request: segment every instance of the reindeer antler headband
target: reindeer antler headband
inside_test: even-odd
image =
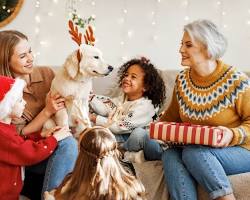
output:
[[[71,37],[78,45],[79,47],[82,43],[82,33],[79,33],[78,31],[78,27],[74,25],[73,21],[71,20],[69,20],[68,24],[69,28],[69,32],[71,36]],[[85,32],[84,36],[85,44],[94,46],[95,39],[93,30],[91,26],[88,26]],[[78,49],[77,54],[77,58],[80,63],[81,57],[80,52]]]

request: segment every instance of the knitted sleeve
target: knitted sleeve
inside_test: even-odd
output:
[[[102,123],[104,123],[108,124],[108,128],[115,134],[124,134],[132,132],[135,128],[148,126],[156,112],[154,107],[150,100],[146,99],[144,99],[131,106],[130,109],[126,112],[122,112],[119,114],[115,113],[114,115],[115,117],[110,121],[106,118],[99,116],[97,116],[96,123],[98,125],[106,125]]]
[[[3,139],[2,137],[0,142],[1,146],[0,150],[1,158],[1,162],[4,162],[9,164],[16,165],[25,166],[34,164],[39,162],[45,159],[51,155],[55,149],[57,145],[57,143],[56,139],[52,136],[48,137],[48,138],[35,142],[31,140],[19,140],[21,139],[13,140],[8,140],[8,138]],[[21,136],[17,136],[15,137],[19,137]]]
[[[97,114],[105,117],[105,116],[107,117],[108,115],[116,106],[112,99],[106,96],[96,95],[94,95],[90,102],[90,106],[93,111]]]
[[[176,89],[175,87],[174,89],[171,102],[169,106],[163,113],[159,120],[160,121],[179,122],[181,122],[179,111],[179,105],[177,100]]]
[[[245,91],[244,93],[241,93],[236,101],[236,110],[241,119],[242,122],[239,127],[231,128],[232,132],[233,130],[234,135],[233,139],[230,145],[231,146],[237,145],[241,145],[244,146],[244,144],[250,144],[250,85]]]

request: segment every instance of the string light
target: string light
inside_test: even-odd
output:
[[[184,1],[183,1],[182,5],[184,6],[188,6],[189,2],[186,0]]]
[[[38,23],[38,25],[41,21],[41,19],[39,15],[36,15],[35,18],[36,23]]]
[[[54,15],[53,12],[48,12],[48,16],[52,17]]]
[[[246,21],[247,31],[247,39],[249,43],[250,39],[250,10],[248,7],[247,12],[248,16]]]
[[[122,25],[121,30],[121,38],[122,38],[120,42],[121,48],[122,46],[122,52],[123,50],[122,54],[126,54],[125,49],[126,44],[127,40],[127,38],[131,38],[133,34],[133,31],[131,30],[127,30],[127,16],[128,12],[127,5],[127,0],[123,0],[123,8],[121,9],[122,13],[122,16],[118,21],[119,24]],[[123,62],[124,62],[127,56],[123,55],[121,58]]]
[[[123,24],[125,20],[124,19],[122,16],[121,18],[120,18],[117,20],[118,24]]]
[[[40,36],[39,32],[40,34],[41,19],[39,13],[40,15],[40,0],[36,0],[35,5],[35,17],[34,19],[36,24],[35,28],[34,32],[35,30],[34,45],[34,57],[36,58],[35,61],[36,64],[39,60],[39,58],[38,58],[41,54],[39,50],[38,51],[39,47],[39,43],[38,41],[40,40]]]
[[[47,5],[46,6],[48,10],[46,11],[43,6],[44,5],[43,1],[39,0],[35,0],[33,6],[35,9],[35,13],[34,17],[35,25],[32,29],[34,33],[36,48],[34,48],[34,52],[36,52],[36,57],[44,53],[40,48],[50,46],[50,42],[47,38],[43,38],[43,30],[42,28],[46,20],[43,18],[48,17],[52,17],[58,13],[58,11],[51,9],[51,7]],[[123,0],[124,4],[121,4],[120,13],[121,17],[117,18],[117,23],[120,27],[121,33],[121,37],[117,44],[121,46],[121,50],[123,55],[122,59],[126,61],[127,57],[126,48],[131,41],[139,39],[137,37],[137,29],[133,27],[129,27],[130,25],[130,15],[134,15],[127,5],[127,0]],[[166,3],[162,0],[154,0],[152,5],[146,14],[150,19],[147,21],[149,29],[149,34],[147,38],[151,40],[151,42],[158,42],[161,38],[160,32],[159,28],[162,28],[160,22],[158,18],[162,19],[158,10],[163,3]],[[213,6],[217,8],[217,16],[215,17],[219,22],[220,27],[228,31],[232,24],[226,21],[229,16],[229,10],[225,9],[225,4],[227,7],[227,1],[223,0],[218,1],[213,1]],[[195,14],[190,13],[191,0],[183,0],[178,3],[182,6],[183,11],[183,15],[180,19],[185,21],[185,23],[191,19]],[[87,2],[82,0],[66,0],[67,4],[67,17],[72,17],[72,12],[79,8],[78,5],[79,2]],[[248,28],[250,34],[250,7],[244,9],[245,14],[245,18],[241,22],[242,25]],[[98,1],[88,0],[88,7],[90,14],[95,9],[97,9]],[[51,0],[51,4],[58,4],[60,0]],[[4,5],[1,8],[8,12],[8,11]],[[95,14],[90,15],[94,18],[96,18]],[[119,61],[121,58],[121,56],[119,56]],[[78,13],[84,13],[83,11]],[[98,42],[97,38],[95,42]]]
[[[153,39],[155,42],[158,38],[158,36],[157,35],[153,35]]]
[[[151,15],[152,19],[151,24],[153,26],[152,33],[153,35],[151,37],[154,42],[158,40],[158,32],[157,21],[158,15],[159,3],[161,3],[161,1],[157,0],[155,4],[154,5],[154,10],[151,11]]]
[[[184,0],[186,1],[183,1],[182,5],[184,6],[186,11],[185,10],[186,13],[184,19],[184,21],[189,21],[190,17],[189,16],[189,8],[190,4],[188,0]]]
[[[35,34],[39,34],[40,30],[37,26],[35,29]]]
[[[189,19],[188,15],[187,17],[186,15],[184,18],[185,21],[188,21]]]
[[[37,0],[35,6],[37,8],[41,7],[40,6],[40,1]]]
[[[224,18],[226,15],[226,11],[224,9],[224,1],[223,0],[221,1],[217,1],[217,6],[219,11],[220,17],[219,16],[220,20],[220,26],[225,29],[228,28],[228,25],[224,23]]]
[[[127,33],[127,34],[130,39],[133,35],[133,31],[131,30],[130,29]]]
[[[79,7],[78,5],[78,1],[76,0],[68,0],[66,1],[66,5],[65,8],[66,6],[66,11],[68,18],[72,18],[72,14],[75,13],[77,13],[77,8]]]

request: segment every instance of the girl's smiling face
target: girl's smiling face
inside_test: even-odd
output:
[[[145,74],[143,70],[139,65],[135,64],[130,66],[125,73],[124,77],[122,80],[122,81],[121,87],[123,91],[127,96],[129,101],[130,100],[135,100],[141,98],[146,90],[145,89],[144,82],[144,78]]]

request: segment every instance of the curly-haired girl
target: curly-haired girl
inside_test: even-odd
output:
[[[141,182],[124,170],[120,163],[118,158],[120,153],[117,149],[117,143],[114,136],[109,129],[98,126],[91,128],[84,131],[79,143],[79,154],[73,173],[68,176],[57,190],[49,193],[45,192],[45,199],[50,200],[54,199],[59,200],[73,200],[77,199],[88,200],[145,200],[145,189]]]
[[[103,96],[94,95],[90,102],[90,104],[95,113],[96,114],[90,114],[90,120],[97,125],[101,125],[109,128],[116,137],[117,141],[123,143],[122,147],[126,150],[131,151],[138,151],[140,146],[139,144],[142,140],[142,136],[136,132],[133,132],[134,129],[139,127],[146,128],[151,120],[152,120],[159,108],[163,103],[165,96],[165,86],[163,81],[157,70],[151,62],[144,57],[137,59],[132,59],[121,66],[118,72],[119,79],[118,83],[123,93],[123,94],[113,99]]]

